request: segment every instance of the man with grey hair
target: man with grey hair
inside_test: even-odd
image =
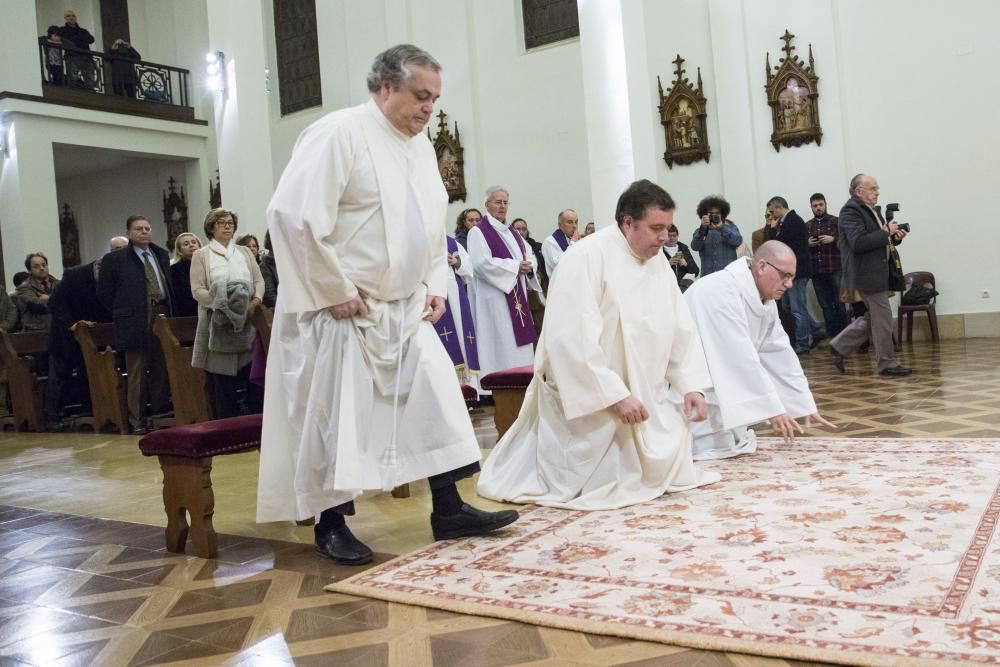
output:
[[[867,309],[865,315],[854,320],[830,342],[835,369],[841,374],[845,372],[844,357],[855,351],[870,338],[874,345],[878,373],[884,376],[897,377],[909,375],[913,369],[902,366],[895,357],[892,330],[893,317],[889,299],[889,262],[895,260],[889,246],[900,244],[907,233],[894,222],[885,222],[877,205],[880,189],[876,178],[865,174],[857,174],[851,181],[849,187],[851,197],[842,208],[838,219],[839,245],[843,270],[842,287],[859,293]]]
[[[580,239],[578,231],[578,214],[572,209],[565,209],[559,213],[557,229],[542,242],[542,250],[544,261],[551,280],[554,275],[556,268],[564,252],[574,243]]]
[[[354,515],[354,499],[366,490],[385,490],[425,477],[430,482],[433,510],[430,519],[435,540],[484,534],[517,520],[517,512],[483,512],[464,503],[454,483],[479,471],[480,452],[452,363],[433,326],[444,312],[447,272],[445,222],[448,200],[431,143],[423,133],[441,89],[440,65],[428,52],[404,43],[377,55],[366,81],[372,98],[366,103],[326,115],[302,132],[267,210],[274,259],[282,269],[267,368],[257,512],[257,521],[301,520],[320,515],[315,530],[316,552],[340,564],[359,565],[372,561],[372,551],[349,531],[343,515]]]
[[[468,250],[474,275],[475,311],[480,370],[483,376],[493,372],[532,364],[537,333],[528,298],[528,289],[543,291],[536,275],[537,268],[534,256],[519,233],[515,231],[507,221],[509,198],[508,190],[500,185],[487,188],[485,204],[487,212],[468,235]]]

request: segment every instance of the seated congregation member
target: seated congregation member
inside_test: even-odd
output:
[[[211,389],[214,420],[241,414],[238,398],[240,390],[246,391],[248,413],[260,413],[263,408],[263,398],[259,387],[249,380],[252,344],[256,332],[249,319],[255,308],[260,305],[264,290],[263,277],[250,249],[233,241],[238,222],[237,214],[218,207],[210,211],[205,220],[204,230],[210,241],[207,246],[196,250],[191,260],[191,292],[198,304],[198,323],[192,353],[192,366],[205,369]]]
[[[169,412],[170,402],[169,384],[162,348],[151,327],[158,315],[171,316],[172,294],[169,277],[169,256],[166,250],[152,242],[152,227],[147,217],[134,215],[127,218],[126,227],[129,245],[104,255],[98,278],[98,296],[103,305],[111,312],[116,350],[125,354],[128,382],[126,391],[130,424],[135,435],[142,435],[148,431],[147,403],[153,415]]]
[[[260,259],[260,247],[257,238],[252,234],[246,234],[236,238],[236,244],[247,247],[251,252],[255,260],[259,263]]]
[[[703,199],[698,203],[697,212],[700,222],[692,237],[691,249],[699,252],[701,260],[701,276],[706,276],[723,269],[737,258],[737,251],[742,243],[742,237],[738,228],[728,217],[730,210],[730,204],[722,197],[712,196]]]
[[[492,499],[582,510],[612,509],[650,500],[666,492],[679,491],[718,481],[719,474],[698,470],[692,462],[690,422],[706,418],[705,390],[711,385],[698,334],[661,247],[666,240],[675,206],[669,194],[646,179],[631,184],[618,201],[615,217],[618,224],[595,233],[562,258],[559,278],[551,283],[546,321],[535,362],[535,372],[518,418],[490,454],[478,481],[479,494]],[[668,401],[668,383],[683,394],[683,408]]]
[[[468,208],[459,213],[454,235],[457,243],[467,250],[467,236],[469,231],[478,224],[482,216],[481,212],[477,209],[473,208]]]
[[[663,247],[663,252],[667,257],[670,268],[676,277],[678,285],[683,293],[688,288],[699,273],[699,268],[688,246],[679,241],[679,231],[673,223],[668,229],[667,240]],[[692,278],[685,278],[690,274]]]
[[[175,317],[187,317],[197,315],[198,311],[198,305],[192,294],[191,285],[191,259],[194,253],[202,247],[199,237],[192,232],[183,232],[176,237],[173,252],[171,256],[170,275],[175,301],[173,312]]]
[[[569,246],[580,239],[578,231],[578,215],[571,209],[565,209],[558,214],[558,225],[555,231],[542,242],[542,253],[544,260],[544,264],[550,277],[554,275],[560,259]]]
[[[448,265],[445,310],[441,318],[433,325],[454,364],[460,382],[471,386],[479,392],[480,365],[478,360],[477,339],[467,281],[472,281],[472,272],[467,253],[452,236],[447,236]]]
[[[805,417],[804,426],[809,427],[815,422],[832,427],[819,413],[798,359],[779,321],[776,302],[790,288],[795,275],[796,259],[792,249],[778,241],[766,241],[752,259],[740,258],[721,271],[700,279],[683,296],[697,324],[712,380],[712,390],[707,393],[709,419],[693,426],[695,460],[725,458],[755,451],[757,446],[756,435],[748,426],[765,420],[789,442],[804,428],[795,419]]]
[[[49,274],[47,257],[41,251],[27,255],[24,264],[29,273],[29,277],[16,287],[15,298],[20,314],[21,328],[25,331],[45,331],[49,329],[51,317],[48,305],[49,298],[59,281]]]
[[[260,257],[259,265],[264,282],[265,287],[263,299],[263,304],[269,308],[273,309],[276,305],[279,281],[276,263],[270,237],[270,232],[266,231],[264,239],[264,248],[266,252]]]

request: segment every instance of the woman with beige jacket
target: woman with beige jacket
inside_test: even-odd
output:
[[[205,220],[204,231],[210,242],[195,252],[191,259],[191,292],[198,305],[198,325],[192,353],[192,365],[206,371],[212,397],[213,419],[240,415],[239,392],[246,394],[246,411],[250,413],[262,412],[263,397],[261,388],[249,381],[252,343],[256,332],[250,322],[251,315],[260,304],[264,291],[264,281],[257,263],[249,249],[233,241],[238,222],[237,214],[225,209],[218,208],[210,211]]]

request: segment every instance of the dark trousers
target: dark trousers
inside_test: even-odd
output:
[[[477,461],[453,470],[427,477],[428,483],[432,491],[456,484],[460,480],[472,476],[480,471],[480,465]],[[333,514],[345,516],[354,516],[356,509],[353,500],[340,505],[332,507],[322,512],[319,521],[316,526],[316,533],[322,533],[331,527],[331,523],[335,524]]]
[[[840,300],[841,270],[830,273],[816,274],[812,275],[812,282],[817,299],[823,313],[825,325],[828,335],[832,338],[838,335],[847,325],[847,316],[844,304]]]
[[[250,364],[247,364],[234,376],[206,372],[212,399],[213,419],[219,419],[237,416],[241,414],[260,414],[263,410],[263,389],[249,380]],[[241,393],[245,396],[246,404],[246,410],[241,409],[239,398]]]

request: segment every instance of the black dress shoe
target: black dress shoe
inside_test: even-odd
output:
[[[898,366],[894,367],[883,369],[879,374],[883,376],[893,376],[897,377],[906,376],[912,373],[912,369],[907,367]]]
[[[373,554],[370,548],[355,537],[346,525],[330,531],[321,536],[317,534],[315,549],[317,553],[341,565],[362,565],[373,561]]]
[[[505,510],[497,512],[486,512],[464,503],[456,515],[444,516],[431,513],[431,525],[435,540],[442,540],[473,536],[489,533],[511,524],[519,518],[518,512],[514,510]]]
[[[839,353],[836,349],[831,346],[831,353],[832,359],[834,366],[838,373],[842,375],[845,373],[844,356]]]

